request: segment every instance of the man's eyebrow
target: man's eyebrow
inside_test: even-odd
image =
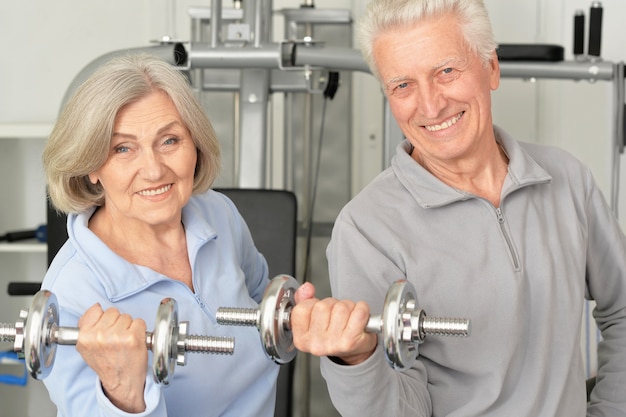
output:
[[[401,82],[408,80],[410,78],[407,76],[398,76],[389,79],[385,81],[385,85],[398,83]]]
[[[437,70],[441,68],[444,68],[452,64],[456,64],[459,65],[464,64],[465,60],[459,57],[447,57],[437,63],[433,64],[432,67],[433,70]],[[393,84],[405,81],[410,79],[410,77],[406,75],[399,76],[393,77],[384,81],[385,85],[389,84]]]
[[[437,70],[446,67],[451,65],[449,64],[461,64],[465,61],[464,60],[458,57],[447,57],[449,58],[445,58],[432,66],[432,69]]]

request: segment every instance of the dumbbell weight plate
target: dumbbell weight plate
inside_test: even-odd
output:
[[[24,356],[27,370],[33,378],[40,379],[46,378],[49,374],[53,366],[55,358],[57,343],[50,343],[53,329],[58,328],[58,303],[55,295],[48,290],[43,290],[36,293],[30,306],[28,316],[24,325]]]
[[[155,381],[164,385],[168,385],[171,381],[175,368],[177,356],[178,324],[178,313],[177,304],[175,300],[171,298],[166,298],[161,301],[158,309],[152,340],[151,348],[153,353],[152,370]]]
[[[413,286],[410,282],[404,280],[400,280],[393,283],[390,287],[386,295],[382,315],[382,332],[385,354],[390,364],[396,369],[404,369],[411,366],[417,356],[417,348],[415,343],[407,342],[411,335],[402,335],[403,331],[410,331],[411,327],[411,310],[406,306],[410,302],[412,308],[414,308],[416,298],[415,294],[416,292]]]
[[[287,275],[283,275],[272,279],[266,290],[262,301],[259,308],[259,329],[263,345],[268,356],[277,363],[282,364],[290,362],[295,356],[297,352],[293,343],[293,338],[289,324],[289,315],[287,312],[295,305],[294,294],[300,284],[292,277]]]

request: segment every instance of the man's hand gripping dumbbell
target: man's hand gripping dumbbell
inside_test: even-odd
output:
[[[397,281],[390,286],[385,298],[382,315],[370,316],[369,306],[365,303],[331,298],[320,300],[314,298],[314,287],[309,284],[300,285],[294,278],[286,275],[279,275],[270,282],[258,309],[246,309],[223,307],[218,309],[217,320],[219,324],[254,326],[258,328],[264,348],[269,357],[278,363],[286,363],[294,358],[298,349],[319,356],[331,356],[348,364],[356,364],[368,358],[377,346],[377,333],[382,335],[386,358],[392,367],[399,369],[410,367],[417,355],[417,346],[427,335],[452,336],[467,336],[471,332],[469,319],[427,317],[425,312],[417,307],[417,300],[413,286],[406,280]]]

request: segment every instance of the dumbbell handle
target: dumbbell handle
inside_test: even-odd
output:
[[[462,337],[469,336],[470,330],[470,320],[461,318],[452,318],[432,317],[428,316],[421,310],[417,310],[407,318],[410,322],[411,334],[402,334],[402,340],[408,342],[422,342],[426,336],[430,335],[439,336],[458,336]],[[366,332],[379,334],[383,332],[383,321],[382,316],[378,315],[370,316],[366,328]]]
[[[183,343],[181,347],[186,352],[233,354],[234,351],[234,338],[230,337],[202,336],[192,335],[188,335],[176,343]],[[78,339],[79,329],[70,327],[60,327],[52,326],[46,341],[48,344],[67,345],[76,345]],[[0,341],[5,342],[14,342],[16,335],[16,328],[14,324],[0,323]],[[152,350],[154,339],[152,332],[146,332],[146,345],[149,350]]]
[[[13,324],[4,323],[0,323],[0,342],[14,342],[16,334],[15,325]]]
[[[416,313],[407,318],[410,322],[411,334],[403,335],[403,340],[409,342],[421,342],[426,335],[449,336],[468,336],[470,331],[470,322],[468,319],[431,317],[425,315],[424,310],[416,310]],[[260,310],[255,308],[239,308],[221,307],[217,309],[216,317],[218,324],[227,325],[252,326],[260,327]],[[378,315],[371,315],[365,329],[366,332],[373,333],[382,333],[383,323],[382,316]],[[282,321],[286,326],[290,327],[290,311],[284,311],[285,316]]]

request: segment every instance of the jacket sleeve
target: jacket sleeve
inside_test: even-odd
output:
[[[241,266],[246,278],[246,285],[251,298],[260,303],[263,297],[264,292],[269,282],[269,274],[268,265],[266,259],[258,250],[255,245],[248,227],[241,215],[237,213],[238,228],[240,240],[240,246],[242,250]]]
[[[337,364],[324,357],[321,362],[321,372],[327,383],[331,401],[343,417],[370,415],[397,417],[404,416],[432,416],[431,400],[427,387],[427,377],[425,368],[418,358],[410,369],[399,371],[392,369],[385,359],[380,336],[379,345],[373,355],[360,365],[348,366]],[[358,229],[344,213],[337,218],[330,243],[327,249],[332,294],[335,298],[367,301],[370,306],[371,314],[380,314],[385,295],[391,283],[406,276],[405,272],[385,254],[385,250],[369,239]]]
[[[626,381],[626,239],[614,215],[597,187],[590,178],[590,190],[587,207],[588,229],[587,278],[587,296],[594,301],[596,306],[593,313],[598,327],[601,333],[601,340],[598,346],[598,370],[595,388],[593,389],[587,411],[587,416],[623,416],[626,411],[626,396],[624,392]]]

